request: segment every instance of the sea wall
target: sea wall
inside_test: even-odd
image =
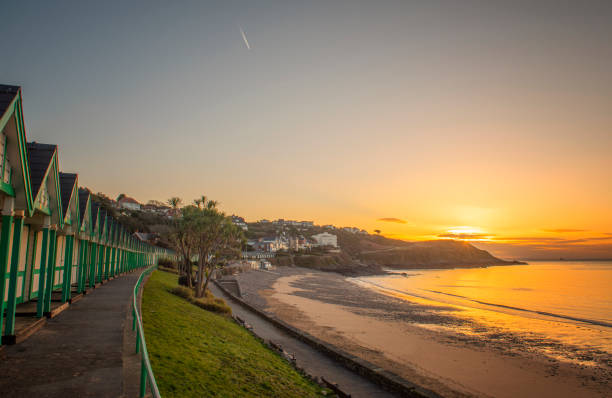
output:
[[[380,368],[373,364],[328,344],[307,333],[292,326],[276,318],[253,306],[229,292],[223,285],[216,280],[213,282],[235,302],[252,312],[265,319],[292,336],[318,350],[349,369],[379,385],[386,390],[400,395],[404,397],[417,398],[441,398],[437,394],[407,381],[395,374]]]

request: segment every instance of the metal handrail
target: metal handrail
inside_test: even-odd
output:
[[[141,352],[141,366],[140,389],[140,398],[145,396],[148,379],[150,388],[153,398],[160,398],[161,397],[152,369],[148,353],[144,336],[144,331],[140,312],[138,308],[137,301],[138,293],[141,287],[141,283],[145,276],[149,274],[157,268],[157,265],[153,265],[142,272],[133,290],[133,321],[132,330],[136,331],[136,353]]]

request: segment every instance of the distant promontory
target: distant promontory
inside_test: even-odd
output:
[[[451,240],[440,240],[411,242],[389,238],[379,235],[355,232],[345,229],[332,229],[316,226],[306,226],[298,232],[306,236],[323,232],[330,232],[337,236],[337,250],[312,250],[305,252],[277,251],[275,257],[269,261],[278,266],[298,266],[355,276],[385,274],[384,268],[403,269],[436,269],[482,267],[500,265],[525,264],[517,261],[505,261],[494,256],[485,250],[478,249],[468,242]],[[254,237],[278,233],[278,227],[270,224],[249,223],[249,235]]]

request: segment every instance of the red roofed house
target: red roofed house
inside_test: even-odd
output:
[[[131,210],[140,210],[140,206],[139,202],[132,198],[127,196],[122,196],[118,201],[118,203],[119,207],[124,208]]]

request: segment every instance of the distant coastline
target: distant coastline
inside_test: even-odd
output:
[[[447,240],[443,240],[419,242],[402,242],[398,246],[397,241],[378,236],[363,236],[356,239],[352,236],[352,242],[343,242],[343,236],[339,234],[339,243],[342,248],[341,252],[310,254],[301,254],[283,253],[270,260],[275,266],[299,266],[321,271],[334,272],[347,276],[357,276],[380,275],[388,274],[387,267],[399,270],[424,269],[479,268],[484,267],[506,265],[526,265],[526,262],[514,260],[509,261],[500,259],[483,250],[477,248],[466,242]],[[373,247],[372,241],[379,245]],[[376,250],[367,250],[372,248]]]

